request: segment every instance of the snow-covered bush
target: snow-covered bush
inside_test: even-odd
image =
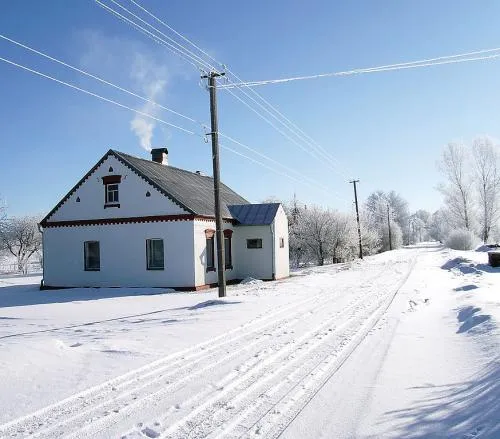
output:
[[[451,232],[446,239],[445,243],[446,247],[457,250],[470,250],[474,248],[479,244],[479,240],[472,231],[465,229],[459,229]]]

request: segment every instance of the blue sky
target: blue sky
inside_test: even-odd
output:
[[[222,149],[221,156],[222,180],[254,203],[271,196],[289,200],[295,191],[300,200],[348,211],[352,208],[352,188],[345,176],[360,178],[359,192],[362,201],[374,190],[395,190],[408,200],[412,209],[436,210],[442,202],[435,188],[441,179],[435,166],[442,148],[449,141],[462,140],[468,143],[474,136],[484,134],[499,138],[499,60],[409,70],[263,86],[258,91],[340,162],[341,172],[299,149],[225,91],[219,90],[220,130],[327,187],[327,192],[287,178]],[[500,12],[500,1],[388,1],[382,2],[317,0],[311,2],[283,0],[238,3],[143,0],[139,2],[247,80],[259,80],[383,65],[500,46],[500,31],[494,19]],[[0,62],[0,113],[2,130],[0,140],[0,195],[6,200],[10,215],[47,212],[109,148],[149,158],[130,126],[135,114]],[[154,98],[164,105],[203,122],[209,121],[208,93],[200,84],[199,73],[190,65],[120,21],[89,0],[67,1],[4,0],[0,6],[0,33],[102,77],[142,95],[150,93],[152,84],[164,81]],[[168,146],[172,165],[211,174],[211,146],[198,138],[158,124],[153,130],[152,147]],[[145,103],[0,40],[0,55],[138,109]],[[200,133],[201,127],[162,111],[158,117]],[[223,141],[228,146],[249,155],[242,147]],[[126,0],[119,0],[128,7],[133,6]]]

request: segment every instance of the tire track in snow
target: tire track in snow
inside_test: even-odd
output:
[[[398,293],[405,284],[413,271],[418,258],[418,254],[412,258],[408,271],[388,300],[383,304],[357,333],[351,345],[338,357],[327,357],[314,368],[317,373],[309,373],[303,383],[302,387],[298,390],[298,383],[269,408],[246,432],[238,437],[250,437],[255,436],[256,430],[252,432],[248,431],[260,424],[265,424],[265,428],[258,427],[258,434],[264,434],[266,438],[278,439],[301,412],[350,357],[373,328],[377,325],[394,301]]]
[[[125,393],[130,394],[137,388],[137,384],[146,380],[150,382],[155,378],[161,378],[164,370],[197,359],[199,363],[209,354],[230,344],[237,340],[264,329],[270,326],[282,324],[286,320],[292,320],[289,312],[296,308],[300,308],[298,312],[292,313],[292,317],[304,313],[304,306],[312,304],[314,309],[323,306],[324,299],[333,299],[324,291],[311,297],[283,306],[278,309],[260,316],[232,330],[225,334],[163,358],[141,368],[128,373],[100,385],[79,393],[29,415],[7,423],[0,427],[0,434],[16,437],[23,436],[27,433],[33,433],[31,437],[39,437],[73,421],[79,417],[85,416],[90,411],[95,410],[96,406],[103,405],[110,401],[114,401]],[[279,318],[279,314],[288,313],[284,318]],[[317,300],[321,300],[318,306],[314,305]],[[379,277],[379,273],[372,277]],[[271,321],[262,325],[267,320]],[[371,282],[371,279],[363,283]],[[232,333],[237,335],[230,337]],[[122,393],[118,393],[121,388]]]
[[[182,405],[189,406],[195,402],[194,410],[164,432],[163,437],[204,437],[212,431],[215,426],[209,423],[215,418],[214,414],[222,412],[217,408],[222,408],[223,413],[227,404],[225,394],[240,394],[257,382],[270,373],[276,360],[284,356],[287,362],[286,354],[296,350],[296,343],[288,343],[281,347],[274,346],[261,360],[250,366],[250,370],[236,378],[230,377],[218,383],[222,391],[207,400],[205,394],[196,394]],[[328,326],[335,322],[341,313],[345,313],[347,309],[354,309],[367,299],[361,294],[353,302],[336,313],[329,319],[302,337],[304,345],[308,344]],[[167,415],[160,421],[152,425],[151,431],[158,431],[158,425],[165,424],[168,420],[168,416],[172,410],[168,408]],[[373,278],[378,278],[389,267],[385,268]],[[377,309],[380,305],[378,295],[375,302]],[[350,314],[344,324],[350,324]],[[258,378],[253,375],[263,369]],[[202,429],[198,429],[199,424],[205,425]],[[391,277],[389,285],[394,285]],[[383,300],[387,299],[385,294]],[[337,332],[341,329],[337,328]]]
[[[252,338],[253,341],[245,343],[241,348],[235,349],[231,345],[231,353],[227,355],[220,355],[220,353],[216,353],[214,362],[210,363],[202,368],[190,367],[191,371],[183,377],[180,377],[173,382],[167,382],[167,385],[159,390],[154,389],[141,398],[127,403],[125,407],[116,414],[112,414],[113,418],[111,419],[103,417],[86,425],[86,426],[79,428],[77,433],[69,436],[65,435],[68,438],[92,438],[110,426],[110,423],[116,424],[121,421],[124,422],[128,419],[127,414],[138,405],[144,405],[147,403],[149,408],[152,404],[160,404],[165,397],[177,390],[188,382],[192,381],[195,377],[205,375],[211,375],[217,371],[216,366],[224,364],[230,360],[237,357],[243,352],[248,350],[252,347],[259,345],[263,341],[258,338]],[[335,295],[331,295],[327,293],[319,293],[322,300],[309,309],[302,308],[290,318],[289,314],[279,321],[274,322],[274,334],[267,329],[265,335],[264,341],[267,339],[279,338],[282,333],[288,333],[284,330],[298,322],[303,318],[304,314],[313,314],[324,307],[330,301],[338,299]],[[213,387],[217,389],[225,386],[230,381],[239,375],[236,373],[231,373],[221,382],[219,382],[196,394],[193,398],[196,401],[215,391]],[[251,356],[251,361],[259,362],[261,354],[268,349],[264,349]],[[386,266],[382,271],[376,274],[373,278],[377,277],[388,268]],[[171,413],[176,406],[166,410]],[[372,282],[372,277],[364,283]],[[260,357],[255,360],[256,356]],[[123,419],[124,414],[126,419]]]
[[[307,356],[313,355],[317,348],[325,344],[325,340],[340,335],[345,328],[357,324],[351,320],[358,309],[367,309],[363,304],[367,298],[361,295],[352,303],[304,334],[295,341],[277,349],[244,374],[234,380],[220,392],[212,398],[202,403],[187,416],[171,426],[160,436],[164,438],[192,438],[205,437],[213,432],[214,437],[220,437],[216,429],[218,424],[222,424],[234,416],[238,409],[246,408],[252,404],[258,404],[263,393],[261,389],[270,379],[277,378],[282,383],[295,367],[299,367],[305,361],[311,360]],[[380,306],[380,301],[378,297],[374,300],[376,307],[369,306],[369,314]],[[342,313],[344,318],[342,323],[338,323],[338,318]],[[163,419],[160,424],[166,423]]]

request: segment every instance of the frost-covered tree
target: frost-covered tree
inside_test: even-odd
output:
[[[357,233],[353,216],[336,211],[332,212],[330,212],[331,220],[331,239],[330,252],[333,263],[342,262],[353,258],[352,247],[353,242],[357,242]]]
[[[314,206],[312,208],[304,209],[299,226],[300,237],[305,246],[309,250],[316,260],[318,265],[324,265],[326,259],[330,254],[333,231],[332,217],[329,211],[324,210],[318,207]]]
[[[302,230],[301,223],[303,219],[303,214],[305,210],[304,206],[298,201],[295,193],[292,200],[284,205],[285,211],[287,215],[289,227],[289,253],[290,261],[293,267],[298,267],[302,263],[307,262],[308,248],[302,238]]]
[[[366,211],[362,211],[360,216],[360,220],[362,241],[363,255],[370,255],[378,253],[381,249],[382,241],[381,235],[377,227],[377,224],[371,221],[370,216]],[[358,242],[356,239],[356,246]],[[357,252],[357,245],[356,250]]]
[[[393,250],[397,249],[401,247],[403,243],[403,236],[401,228],[397,222],[391,220],[390,225],[390,235],[389,232],[389,225],[387,224],[385,228],[382,229],[381,244],[381,251],[387,251],[391,249]]]
[[[429,222],[429,234],[431,238],[437,241],[444,242],[446,238],[449,234],[450,230],[449,222],[447,212],[443,209],[439,209],[431,215]]]
[[[30,257],[40,251],[42,247],[42,237],[38,227],[38,218],[26,216],[26,217],[11,218],[4,220],[0,227],[0,246],[11,254],[16,257],[18,269],[21,272],[26,273],[27,269],[27,265]]]
[[[473,179],[470,171],[468,151],[463,144],[453,143],[449,143],[445,148],[443,152],[439,167],[446,179],[446,183],[439,186],[439,190],[443,193],[449,221],[451,226],[457,228],[464,228],[468,230],[472,230],[473,224]]]
[[[472,145],[472,153],[474,165],[475,182],[477,187],[479,211],[478,219],[480,236],[485,244],[488,240],[492,229],[498,220],[499,212],[499,201],[500,179],[499,161],[500,157],[499,152],[499,148],[490,137],[484,136],[475,138]]]

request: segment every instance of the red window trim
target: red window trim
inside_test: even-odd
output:
[[[211,229],[207,229],[206,228],[205,233],[206,238],[210,238],[214,237],[215,233],[215,230]]]
[[[103,183],[104,185],[111,184],[121,183],[121,180],[122,176],[120,175],[113,175],[109,176],[106,176],[102,177]]]

